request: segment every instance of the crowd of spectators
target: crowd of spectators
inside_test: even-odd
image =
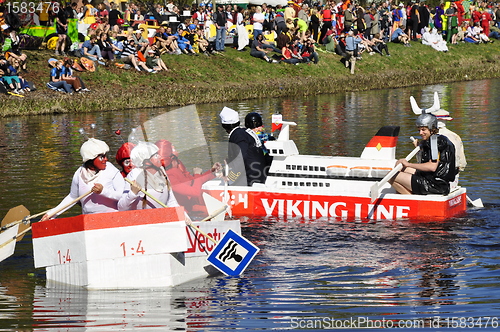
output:
[[[54,52],[56,57],[70,55],[91,60],[97,66],[107,66],[115,64],[121,68],[128,68],[150,73],[169,70],[162,58],[163,54],[184,55],[217,55],[223,53],[227,44],[231,43],[240,51],[249,50],[251,55],[271,63],[285,63],[297,65],[302,63],[317,64],[320,59],[318,51],[333,52],[341,56],[342,62],[354,72],[355,62],[362,59],[362,54],[377,54],[389,56],[389,43],[400,43],[411,48],[411,41],[419,41],[440,51],[448,51],[447,43],[488,43],[500,37],[500,10],[498,5],[484,2],[471,3],[456,1],[431,8],[424,2],[394,3],[390,0],[372,3],[367,7],[347,1],[328,0],[323,4],[313,4],[308,0],[301,3],[289,2],[287,6],[270,7],[265,4],[243,8],[236,5],[218,5],[214,9],[210,3],[201,3],[179,9],[171,0],[166,4],[127,3],[123,9],[113,2],[84,0],[84,4],[79,6],[75,1],[52,11],[42,9],[39,13],[19,15],[8,11],[6,5],[0,5],[0,28],[2,32],[0,41],[5,52],[0,58],[0,75],[7,88],[20,94],[31,90],[18,71],[26,70],[27,56],[20,51],[18,31],[24,21],[34,22],[33,15],[38,14],[36,20],[42,25],[55,24],[58,37]],[[67,38],[69,19],[76,19],[80,27],[87,27],[78,42]],[[66,91],[76,91],[75,87],[61,79],[60,88]],[[147,28],[153,21],[156,31]]]

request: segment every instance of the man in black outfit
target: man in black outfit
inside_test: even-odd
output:
[[[447,195],[450,191],[450,182],[454,181],[455,177],[457,173],[455,153],[455,148],[452,142],[445,136],[438,134],[437,117],[429,113],[424,113],[417,118],[416,125],[422,138],[420,145],[420,163],[411,163],[404,159],[398,160],[396,164],[403,164],[403,169],[394,178],[389,181],[399,194],[415,194],[419,195],[436,194]]]
[[[250,186],[254,183],[264,183],[266,178],[266,161],[261,142],[257,135],[251,136],[245,128],[240,127],[239,116],[237,112],[228,107],[224,107],[220,114],[221,122],[222,126],[229,135],[228,160],[231,168],[228,176],[229,184],[232,185]]]

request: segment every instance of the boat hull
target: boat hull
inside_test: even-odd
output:
[[[66,284],[93,289],[144,288],[171,287],[198,278],[218,273],[207,261],[206,256],[214,247],[205,236],[185,225],[183,208],[178,207],[87,215],[50,220],[33,224],[33,242],[35,267],[46,267],[47,285]],[[239,220],[218,222],[194,222],[201,230],[218,240],[231,228],[236,232],[241,233]]]
[[[270,188],[264,186],[250,187],[230,187],[228,191],[229,202],[233,216],[248,216],[261,217],[272,216],[290,218],[302,217],[307,218],[336,218],[350,220],[361,220],[370,219],[374,220],[397,219],[428,219],[441,220],[450,218],[466,211],[466,189],[458,188],[448,195],[403,195],[392,193],[384,193],[373,203],[368,195],[356,195],[351,193],[329,194],[324,191],[315,193],[304,190],[298,190]],[[224,194],[223,186],[209,184],[203,187],[211,196],[223,200]]]

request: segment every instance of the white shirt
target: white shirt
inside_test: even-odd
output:
[[[265,17],[263,13],[254,13],[253,18],[254,21],[253,26],[254,30],[263,30],[263,23],[261,23],[264,21]],[[258,22],[256,21],[258,20],[262,20],[262,22]]]
[[[70,193],[62,200],[60,204],[48,212],[49,215],[58,210],[72,201],[91,190],[95,183],[103,184],[103,191],[99,194],[92,193],[80,200],[82,207],[82,214],[87,214],[113,212],[118,211],[117,203],[124,193],[125,182],[119,170],[111,163],[107,161],[105,170],[99,171],[96,177],[89,181],[85,182],[82,176],[83,166],[79,167],[74,174],[72,181]],[[57,214],[56,216],[71,208],[76,202]]]
[[[169,207],[176,207],[180,205],[177,202],[170,185],[170,190],[166,185],[165,179],[159,172],[152,174],[140,168],[134,168],[126,177],[131,181],[136,180],[141,187],[146,189],[147,192],[164,204]],[[118,208],[120,211],[156,208],[164,207],[151,198],[146,196],[146,204],[143,208],[143,199],[145,195],[144,193],[140,192],[136,195],[130,190],[130,185],[126,183],[125,191],[118,203]],[[145,176],[147,176],[147,184],[145,184]]]

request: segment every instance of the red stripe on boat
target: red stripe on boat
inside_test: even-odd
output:
[[[398,137],[388,136],[375,136],[367,143],[366,147],[376,147],[380,144],[381,148],[391,148],[396,147],[397,143]]]
[[[165,208],[127,211],[107,213],[80,215],[75,217],[54,219],[41,222],[33,223],[32,228],[33,238],[39,238],[77,232],[87,230],[93,230],[142,225],[163,223],[184,220],[184,209],[181,207]]]

